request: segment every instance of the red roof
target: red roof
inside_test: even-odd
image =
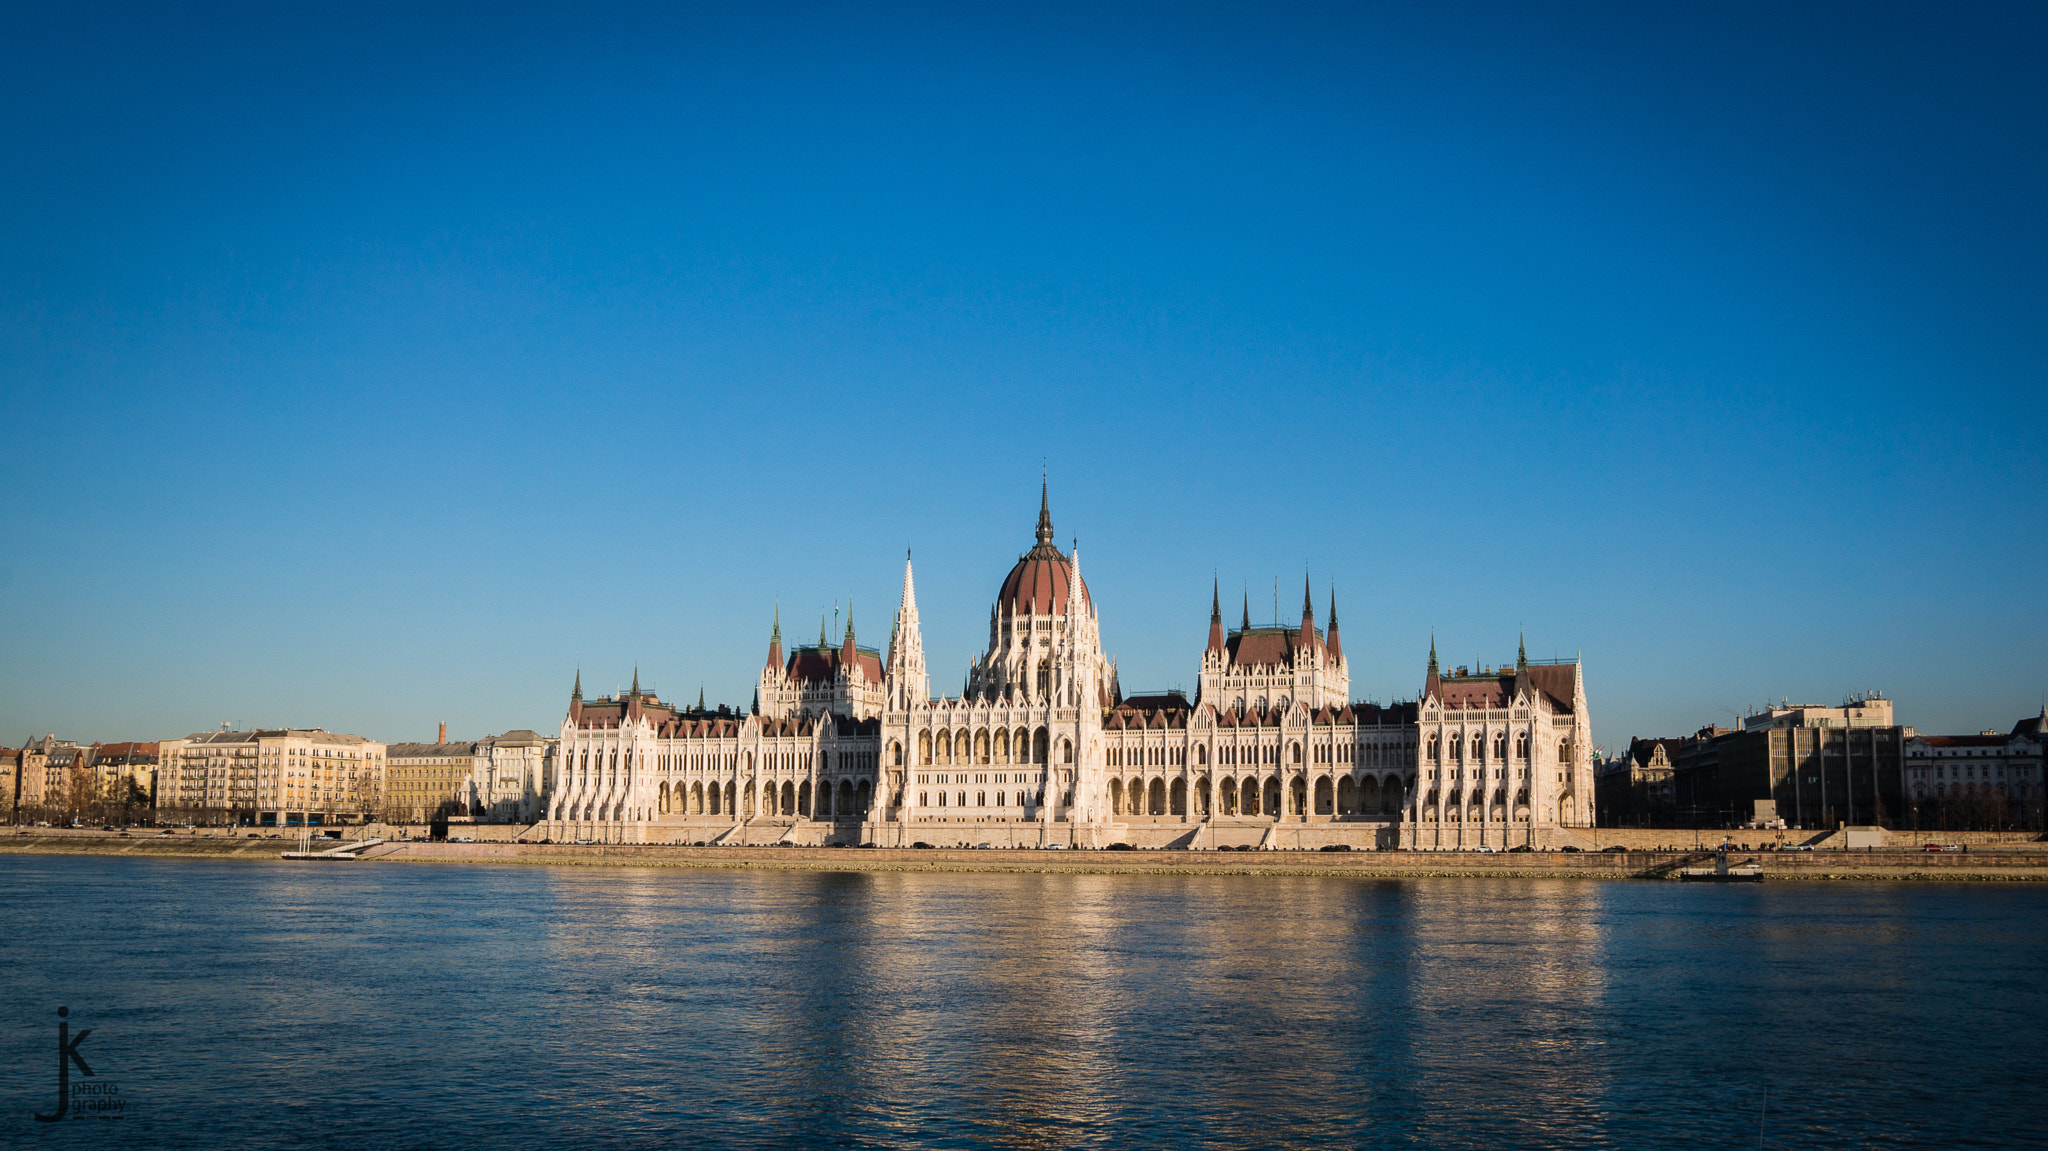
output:
[[[811,646],[797,649],[789,657],[786,672],[792,679],[805,683],[830,683],[835,681],[844,658],[843,652],[840,648]],[[880,654],[872,649],[857,649],[858,659],[857,667],[864,679],[871,682],[881,682],[883,678],[883,666]]]
[[[1502,674],[1478,676],[1433,676],[1428,679],[1424,693],[1449,708],[1472,709],[1488,709],[1505,707],[1513,697],[1517,675],[1505,670]],[[1576,692],[1575,666],[1567,664],[1530,664],[1525,671],[1531,689],[1547,697],[1556,711],[1571,713]]]
[[[1051,543],[1037,545],[1019,559],[1003,582],[996,601],[997,612],[1004,614],[1064,615],[1066,610],[1072,562]],[[1092,609],[1092,603],[1084,578],[1081,591],[1084,602]]]

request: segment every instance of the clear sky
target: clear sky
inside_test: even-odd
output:
[[[1598,740],[1684,733],[1779,697],[1826,703],[1876,687],[1923,731],[2007,729],[2048,691],[2043,357],[2048,313],[2048,9],[2039,5],[1159,6],[313,5],[16,5],[0,10],[0,526],[0,738],[155,739],[219,725],[314,725],[392,740],[559,726],[573,674],[605,692],[634,674],[668,698],[747,704],[777,604],[791,639],[849,601],[862,643],[885,643],[906,549],[914,549],[934,689],[959,691],[1001,577],[1030,540],[1043,461],[1060,540],[1075,539],[1126,691],[1193,685],[1215,577],[1230,616],[1296,616],[1305,571],[1322,609],[1334,585],[1359,699],[1413,697],[1433,630],[1447,664],[1583,654]]]

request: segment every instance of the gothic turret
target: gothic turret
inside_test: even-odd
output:
[[[1216,583],[1212,580],[1212,613],[1206,652],[1219,655],[1225,650],[1225,637],[1223,623],[1220,611],[1220,590]]]
[[[915,597],[913,567],[907,552],[901,598],[897,615],[897,633],[891,645],[887,675],[888,691],[892,707],[905,708],[925,703],[929,698],[929,682],[925,666],[920,626]]]
[[[1342,661],[1343,656],[1339,632],[1338,618],[1334,592],[1334,587],[1331,588],[1330,598],[1329,621],[1327,633],[1327,649],[1332,663]]]
[[[1312,590],[1309,577],[1305,572],[1304,583],[1304,600],[1303,604],[1300,643],[1301,649],[1312,658],[1317,646],[1317,636],[1314,624],[1312,601]]]
[[[784,660],[779,625],[779,604],[776,608],[766,662],[766,669],[773,672],[781,672]]]

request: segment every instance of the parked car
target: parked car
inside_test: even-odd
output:
[[[1604,853],[1625,853],[1628,849],[1621,845],[1613,845],[1600,850]]]
[[[1508,853],[1531,853],[1534,849],[1526,844],[1512,847],[1508,849]]]
[[[1498,853],[1499,850],[1489,845],[1479,845],[1475,850],[1479,853]]]
[[[910,846],[914,849],[932,849],[933,845],[927,842],[921,841],[916,841]]]
[[[1568,853],[1578,853],[1584,850],[1575,845],[1566,844],[1558,850]]]
[[[1924,850],[1932,852],[1961,852],[1965,849],[1959,844],[1940,844],[1930,843],[1925,845]]]
[[[1131,851],[1136,849],[1127,842],[1118,841],[1107,846],[1106,850],[1113,851]]]
[[[1333,843],[1324,845],[1319,850],[1325,852],[1349,852],[1353,850],[1351,845],[1347,843]]]
[[[1065,850],[1068,845],[1057,843],[1049,843],[1043,846],[1045,850]]]

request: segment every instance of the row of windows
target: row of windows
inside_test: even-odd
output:
[[[1463,761],[1468,755],[1475,761],[1487,760],[1487,740],[1483,734],[1475,733],[1467,739],[1460,733],[1451,733],[1447,739],[1448,758],[1453,761]],[[1514,744],[1514,758],[1525,762],[1529,759],[1530,743],[1528,733],[1516,733]],[[1493,759],[1507,760],[1508,743],[1506,733],[1495,733],[1491,742]],[[1425,757],[1428,762],[1435,763],[1441,760],[1439,736],[1432,732],[1425,743]],[[1570,762],[1570,739],[1565,737],[1558,744],[1559,761]]]
[[[919,792],[919,806],[945,808],[949,806],[949,793],[944,790],[933,793]],[[994,804],[988,802],[989,792],[975,791],[973,806],[1002,808],[1009,806],[1006,802],[1007,793],[1003,791],[994,792]],[[1018,805],[1027,808],[1041,802],[1040,793],[1028,794],[1021,791],[1014,793]],[[969,807],[967,791],[950,792],[953,807]],[[935,795],[936,803],[931,802]]]

